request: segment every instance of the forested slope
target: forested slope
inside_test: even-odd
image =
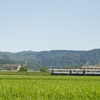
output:
[[[0,64],[9,63],[18,63],[25,64],[23,63],[28,62],[28,64],[29,68],[32,68],[30,69],[43,66],[50,67],[59,67],[74,66],[80,66],[84,65],[88,60],[89,62],[89,63],[93,65],[95,64],[99,64],[100,58],[100,49],[93,49],[95,50],[85,51],[80,51],[64,50],[58,50],[44,51],[38,52],[28,51],[24,51],[16,53],[6,52],[0,52]]]

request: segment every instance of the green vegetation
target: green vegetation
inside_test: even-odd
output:
[[[48,72],[49,74],[49,69],[45,67],[41,67],[40,70],[40,72]]]
[[[27,73],[27,74],[26,73],[26,71],[20,71],[16,72],[12,71],[0,71],[0,75],[30,75],[34,75],[38,76],[36,75],[41,76],[49,76],[50,75],[49,72],[30,72],[32,71],[28,72]]]
[[[91,77],[81,76],[76,76],[78,77],[72,76],[0,76],[0,99],[3,100],[100,100],[100,77],[95,77],[89,76]]]
[[[22,66],[19,70],[19,72],[26,72],[28,70],[26,66]]]
[[[27,66],[21,66],[19,70],[19,72],[23,72],[21,73],[26,72],[26,76],[28,71]]]
[[[40,52],[26,51],[15,53],[4,52],[0,52],[0,66],[1,68],[3,64],[21,64],[19,65],[23,66],[27,60],[28,63],[27,64],[28,69],[37,71],[38,70],[43,66],[45,66],[49,68],[51,67],[51,68],[55,67],[59,68],[69,66],[71,66],[69,67],[74,66],[79,67],[83,65],[88,61],[89,61],[89,64],[94,65],[99,64],[100,62],[99,63],[100,57],[100,49],[93,49],[95,50],[85,51],[78,51],[58,50],[44,51]]]

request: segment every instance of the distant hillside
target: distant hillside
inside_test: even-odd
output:
[[[43,66],[50,67],[59,67],[74,66],[80,66],[84,65],[88,60],[89,62],[89,63],[93,65],[95,64],[99,64],[100,58],[100,49],[93,49],[95,50],[85,51],[80,51],[64,50],[58,50],[44,51],[40,52],[26,51],[16,53],[4,52],[0,52],[0,58],[2,61],[0,61],[2,63],[3,59],[5,61],[13,61],[14,63],[18,63],[18,62],[22,64],[24,64],[27,60],[28,64],[28,65],[30,69]]]

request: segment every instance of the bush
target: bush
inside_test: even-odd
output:
[[[42,72],[49,72],[48,68],[44,67],[43,67],[39,70]]]
[[[26,72],[28,70],[26,66],[22,66],[19,70],[21,72]]]

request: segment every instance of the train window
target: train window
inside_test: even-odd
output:
[[[58,70],[57,72],[62,72],[62,70]]]
[[[54,70],[54,72],[62,72],[62,70]]]
[[[57,72],[59,70],[54,70],[54,72]]]
[[[81,72],[83,71],[79,71],[77,72]]]
[[[63,72],[68,72],[68,70],[64,70]]]
[[[91,71],[87,71],[85,72],[89,72]]]
[[[54,72],[69,72],[69,70],[54,70]]]
[[[100,72],[98,71],[92,71],[95,72]]]
[[[73,72],[76,72],[76,70],[73,70]]]

